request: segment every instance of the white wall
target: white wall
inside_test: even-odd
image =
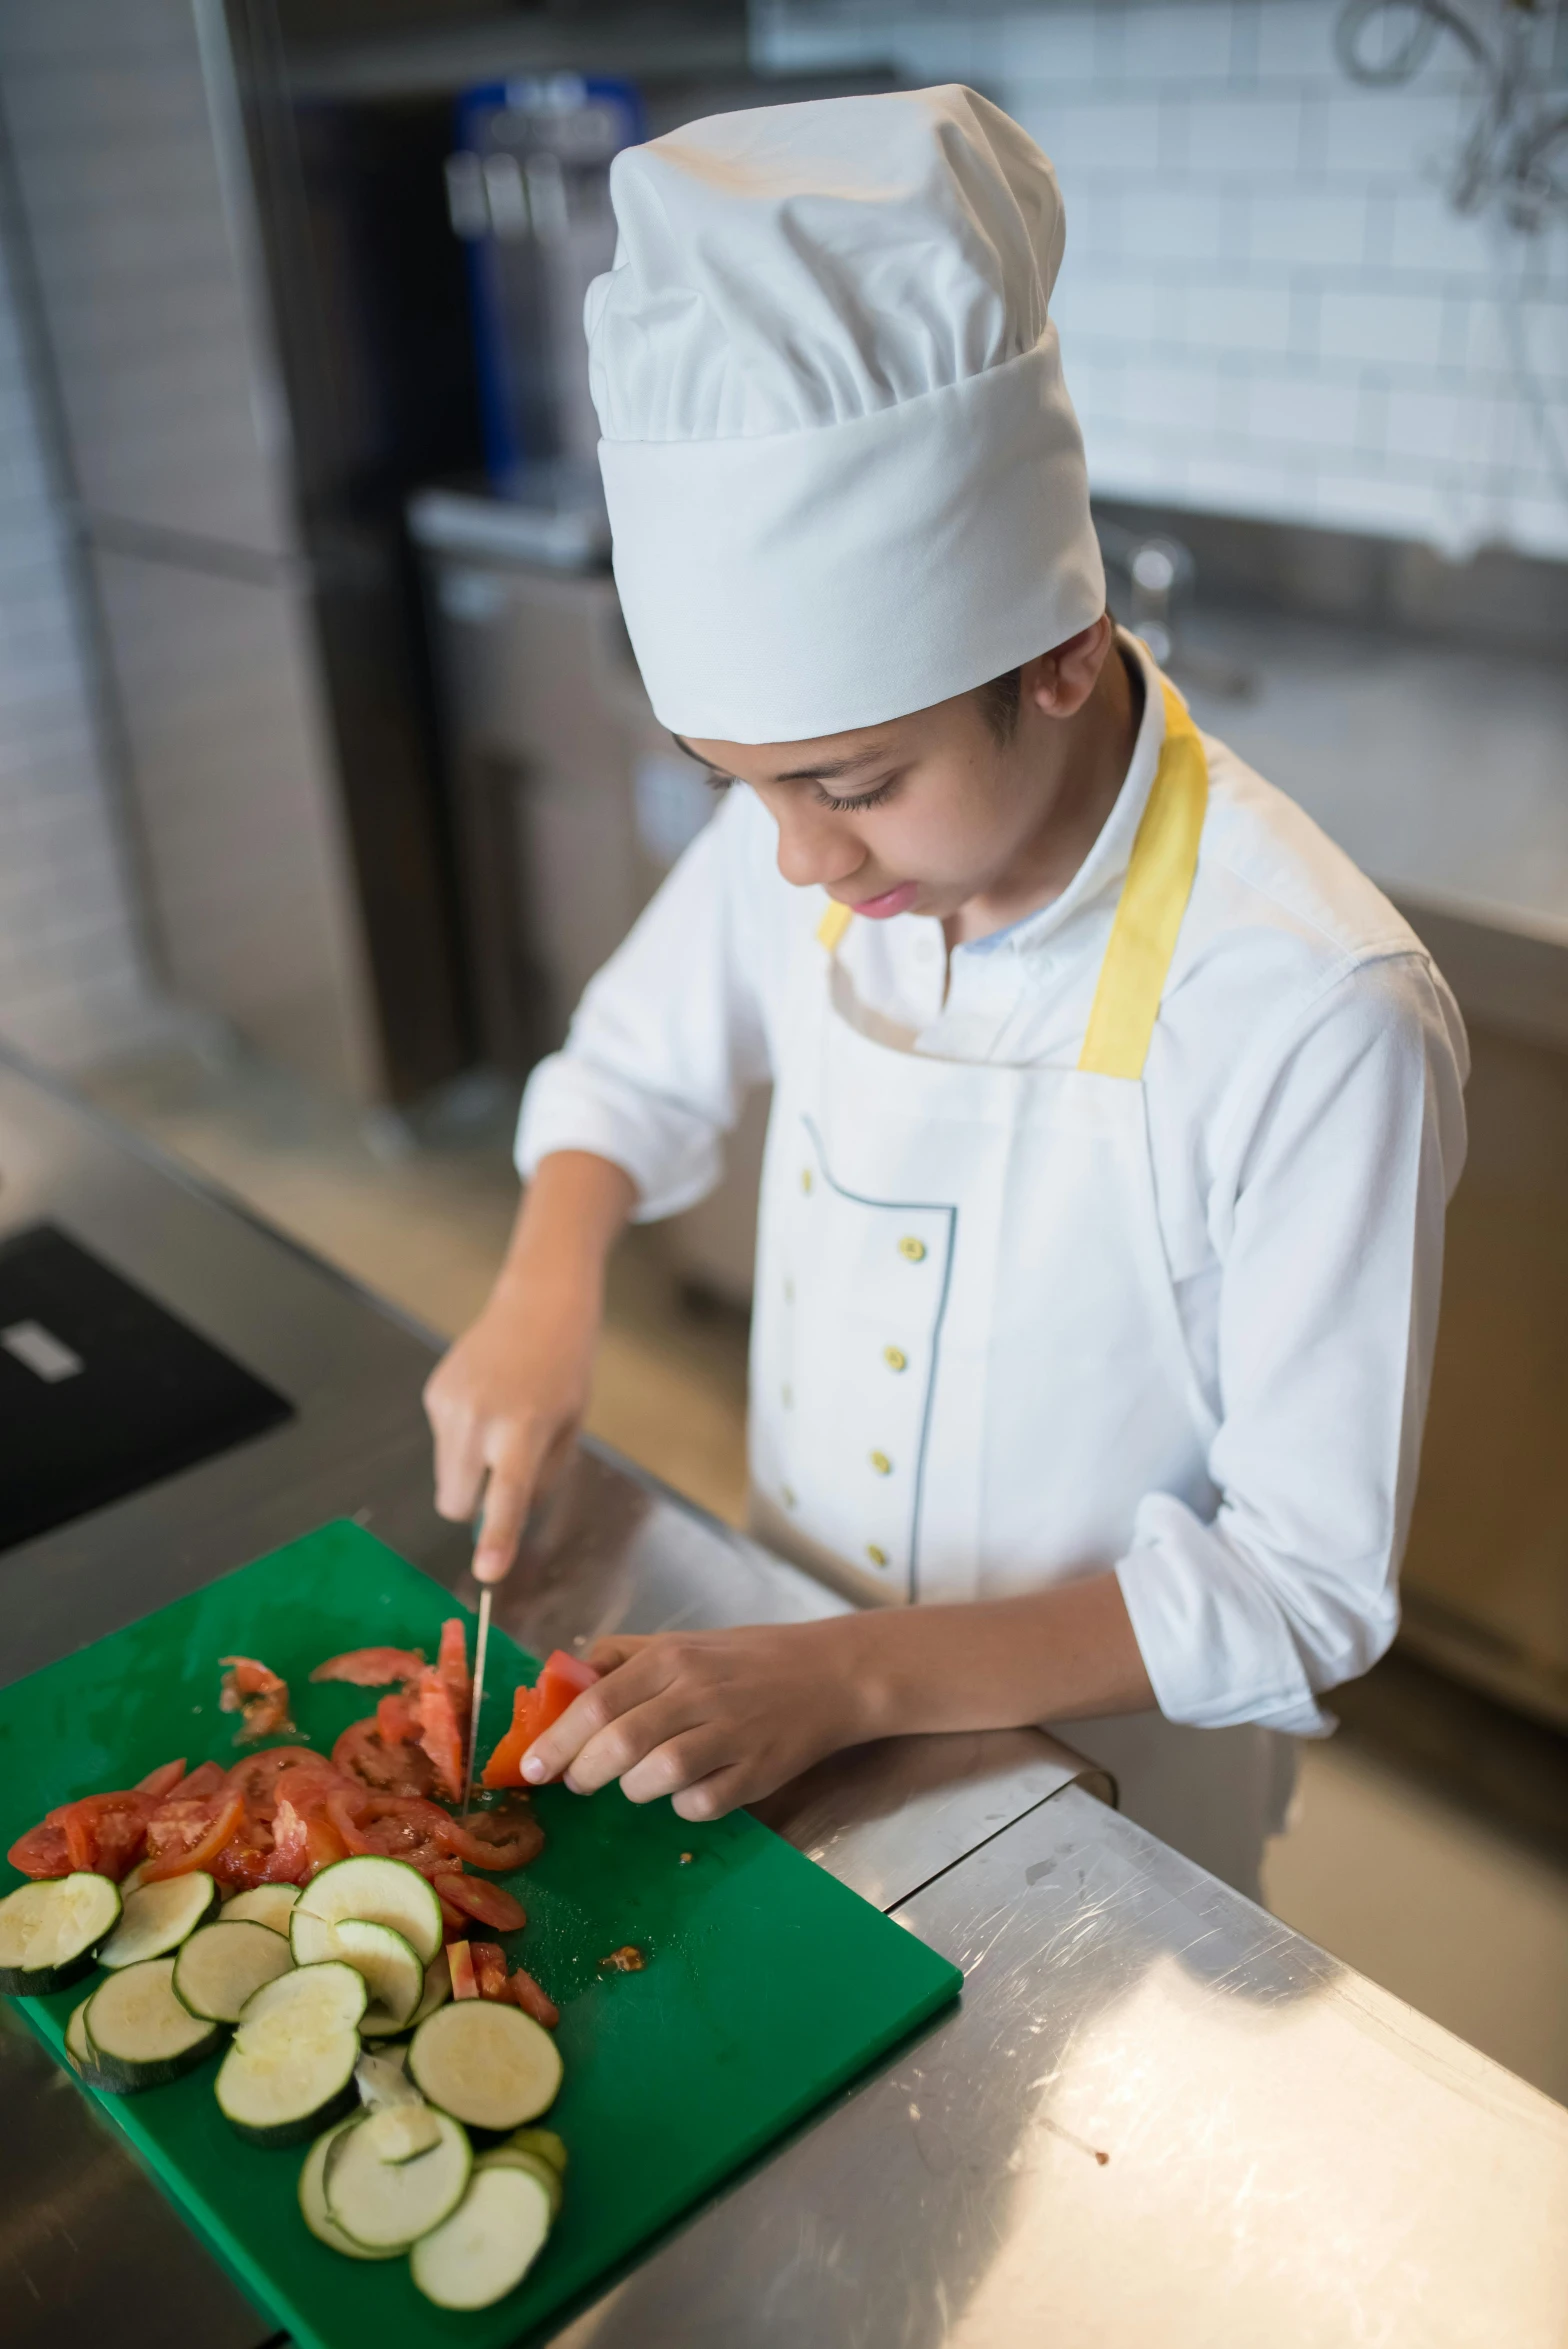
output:
[[[0,244],[0,1036],[47,1064],[78,1066],[134,1046],[155,1030],[159,1015],[141,953],[111,795],[93,719],[62,521],[48,470],[38,395],[4,246]]]
[[[1532,370],[1550,400],[1558,443],[1568,452],[1568,221],[1537,240],[1503,239],[1447,210],[1437,179],[1467,112],[1468,85],[1450,50],[1435,52],[1414,84],[1384,92],[1355,87],[1339,71],[1330,44],[1338,0],[1107,0],[1010,8],[933,0],[753,0],[758,60],[778,69],[884,59],[913,82],[967,81],[1004,105],[1052,155],[1066,200],[1069,244],[1056,304],[1068,381],[1082,415],[1096,490],[1109,495],[1433,541],[1457,554],[1494,541],[1539,554],[1568,557],[1568,481],[1554,475],[1511,368],[1498,267],[1516,274]]]

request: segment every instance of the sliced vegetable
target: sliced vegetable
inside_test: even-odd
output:
[[[553,2129],[526,2127],[512,2133],[496,2151],[526,2152],[551,2166],[563,2179],[569,2163],[569,2153],[564,2141]]]
[[[356,2089],[363,2105],[372,2111],[388,2105],[405,2104],[423,2105],[424,2099],[408,2077],[403,2059],[405,2051],[400,2049],[395,2052],[371,2051],[362,2052],[355,2067]]]
[[[327,1659],[311,1671],[311,1682],[341,1682],[363,1687],[385,1686],[416,1679],[425,1666],[421,1652],[382,1646],[358,1649]]]
[[[137,1782],[135,1791],[148,1795],[156,1802],[171,1793],[186,1775],[185,1761],[183,1757],[160,1765]]]
[[[461,1799],[464,1758],[463,1714],[451,1685],[435,1670],[423,1671],[413,1693],[419,1716],[419,1741],[434,1770],[437,1787],[450,1801]]]
[[[425,1970],[423,1995],[406,2028],[413,2029],[452,1997],[452,1982],[447,1953],[443,1949]],[[362,2035],[371,2036],[361,2024]]]
[[[494,1788],[523,1785],[521,1762],[534,1741],[564,1714],[574,1700],[601,1677],[594,1668],[558,1649],[548,1658],[533,1689],[518,1688],[514,1693],[512,1724],[490,1756],[483,1773],[484,1786]]]
[[[503,2298],[521,2282],[547,2239],[553,2215],[549,2193],[539,2177],[523,2167],[486,2162],[477,2164],[465,2195],[453,2215],[414,2244],[410,2264],[413,2281],[423,2295],[438,2306],[459,2312],[484,2308]]]
[[[516,2148],[509,2142],[478,2158],[477,2167],[510,2167],[524,2170],[535,2177],[546,2190],[552,2221],[559,2213],[564,2197],[564,2182],[560,2170],[537,2154]]]
[[[219,1709],[243,1715],[236,1741],[246,1741],[292,1729],[289,1713],[289,1698],[286,1682],[258,1659],[229,1655],[218,1660],[227,1668],[220,1690]]]
[[[466,1915],[499,1932],[519,1930],[527,1924],[526,1912],[511,1894],[498,1885],[458,1874],[437,1874],[432,1880],[438,1895]]]
[[[218,2045],[222,2032],[212,2021],[190,2014],[173,1990],[174,1957],[165,1956],[132,1965],[108,1976],[87,2002],[82,2026],[94,2066],[119,2090],[136,2090],[162,2085],[179,2077],[204,2060]]]
[[[64,1828],[67,1851],[73,1870],[95,1872],[119,1881],[143,1853],[149,1817],[156,1806],[153,1797],[133,1789],[90,1795],[63,1807],[59,1813],[50,1815]]]
[[[220,2069],[216,2085],[217,2104],[237,2131],[253,2143],[276,2146],[299,2142],[344,2113],[357,2101],[353,2075],[360,2051],[356,2023],[365,2006],[365,1985],[356,1970],[339,1963],[322,1963],[281,1975],[255,1992],[241,2014],[235,2039]]]
[[[265,1925],[286,1936],[289,1930],[290,1913],[299,1896],[299,1888],[291,1884],[273,1884],[269,1883],[238,1893],[225,1902],[220,1913],[221,1921],[252,1921]]]
[[[328,2213],[345,2234],[368,2249],[401,2248],[413,2243],[447,2218],[463,2198],[474,2162],[466,2132],[448,2115],[425,2106],[400,2106],[369,2113],[337,2140],[324,2167],[324,2191]],[[418,2150],[410,2150],[418,2133],[426,2139]]]
[[[21,1873],[34,1879],[58,1879],[71,1871],[64,1827],[56,1820],[48,1819],[25,1831],[7,1851],[8,1862]]]
[[[477,1811],[460,1820],[443,1813],[442,1838],[455,1860],[465,1867],[495,1872],[510,1872],[530,1864],[544,1847],[545,1835],[524,1794],[512,1798],[493,1809]]]
[[[95,2063],[85,2029],[85,2017],[88,2000],[84,2000],[72,2011],[65,2033],[66,2054],[73,2067],[86,2084],[105,2092],[116,2092],[116,2085]]]
[[[118,1924],[98,1954],[98,1963],[111,1970],[171,1953],[214,1914],[220,1896],[212,1876],[201,1870],[122,1890],[122,1910]]]
[[[506,1954],[498,1944],[470,1940],[469,1945],[470,1957],[480,1997],[503,1999],[508,1998]]]
[[[337,1958],[355,1967],[365,1978],[370,1998],[360,2027],[370,2036],[383,2036],[407,2027],[422,1999],[425,1969],[405,1934],[381,1922],[349,1917],[334,1923],[298,1904],[291,1920],[290,1939],[297,1962],[310,1963]]]
[[[401,1860],[371,1856],[354,1856],[322,1870],[303,1892],[291,1918],[291,1932],[301,1915],[314,1915],[334,1924],[349,1918],[391,1926],[409,1942],[421,1964],[429,1964],[443,1943],[439,1900],[424,1876]]]
[[[107,1877],[91,1872],[74,1872],[56,1880],[27,1883],[0,1900],[0,1993],[37,1997],[68,1986],[90,1970],[97,1950],[106,1942],[122,1914],[119,1887]]]
[[[209,1870],[241,1828],[245,1815],[244,1799],[236,1792],[231,1792],[220,1803],[206,1828],[187,1849],[171,1849],[144,1865],[141,1877],[144,1885],[182,1874]],[[149,1824],[149,1839],[158,1816],[167,1814],[170,1805]]]
[[[368,2003],[367,1986],[358,1971],[337,1960],[297,1967],[255,1992],[240,2018],[240,2032],[257,2046],[263,2029],[284,2035],[297,2030],[307,2034],[325,2029],[356,2028]]]
[[[548,2032],[516,2007],[475,1999],[452,2003],[426,2019],[414,2035],[409,2052],[409,2075],[431,2103],[473,2127],[508,2131],[541,2115],[558,2093],[563,2069],[560,2055]]]
[[[526,1969],[517,1966],[510,1974],[507,1986],[508,1993],[519,2008],[546,2029],[553,2031],[559,2024],[560,2010],[544,1989]]]
[[[198,1928],[178,1951],[173,1978],[174,1993],[192,2014],[217,2022],[235,2024],[254,1992],[291,1969],[294,1963],[287,1938],[255,1920],[218,1921]]]
[[[357,2123],[357,2116],[351,2116],[317,2138],[310,2148],[301,2171],[298,2190],[301,2213],[309,2230],[322,2242],[347,2257],[364,2260],[382,2260],[399,2256],[401,2245],[375,2249],[357,2243],[340,2229],[328,2211],[323,2186],[324,2169],[336,2139]]]
[[[457,1939],[446,1944],[445,1954],[448,1964],[452,1998],[458,2001],[476,1999],[481,1993],[471,1947],[467,1940]]]

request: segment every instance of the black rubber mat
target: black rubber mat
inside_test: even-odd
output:
[[[41,1223],[0,1241],[0,1550],[5,1550],[258,1436],[293,1416],[290,1403],[57,1227]]]

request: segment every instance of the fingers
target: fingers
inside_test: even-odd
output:
[[[656,1644],[648,1641],[574,1700],[561,1717],[534,1742],[523,1759],[522,1774],[527,1783],[543,1783],[570,1773],[569,1782],[577,1792],[591,1792],[640,1758],[648,1746],[636,1743],[635,1732],[612,1737],[626,1716],[660,1693],[667,1675],[660,1667]],[[584,1772],[584,1758],[600,1739],[609,1740],[599,1750]]]
[[[435,1445],[435,1505],[438,1515],[451,1522],[468,1522],[477,1511],[485,1470],[482,1435],[478,1426],[431,1413]]]
[[[731,1765],[716,1770],[676,1794],[671,1806],[678,1816],[694,1823],[718,1820],[748,1800],[761,1800],[761,1789],[747,1786],[743,1769],[738,1765]]]
[[[532,1481],[496,1467],[491,1473],[485,1496],[484,1512],[471,1568],[476,1580],[482,1583],[498,1583],[513,1565],[532,1499]]]

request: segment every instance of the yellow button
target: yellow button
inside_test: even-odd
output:
[[[908,1262],[917,1263],[923,1260],[927,1253],[925,1244],[915,1236],[905,1236],[898,1241],[899,1252]]]
[[[796,1505],[796,1495],[792,1488],[786,1485],[781,1487],[781,1498],[785,1507],[789,1509],[794,1509]]]
[[[878,1450],[873,1450],[870,1455],[870,1464],[877,1475],[884,1476],[892,1473],[892,1462],[886,1454]]]
[[[813,1178],[810,1168],[803,1168],[801,1172],[800,1181],[802,1192],[809,1195],[813,1187]]]
[[[883,1358],[886,1365],[894,1372],[902,1372],[908,1367],[908,1357],[899,1347],[889,1345],[883,1348]]]
[[[881,1568],[886,1566],[888,1562],[887,1553],[878,1545],[874,1543],[866,1544],[866,1554],[870,1562],[875,1566]]]

